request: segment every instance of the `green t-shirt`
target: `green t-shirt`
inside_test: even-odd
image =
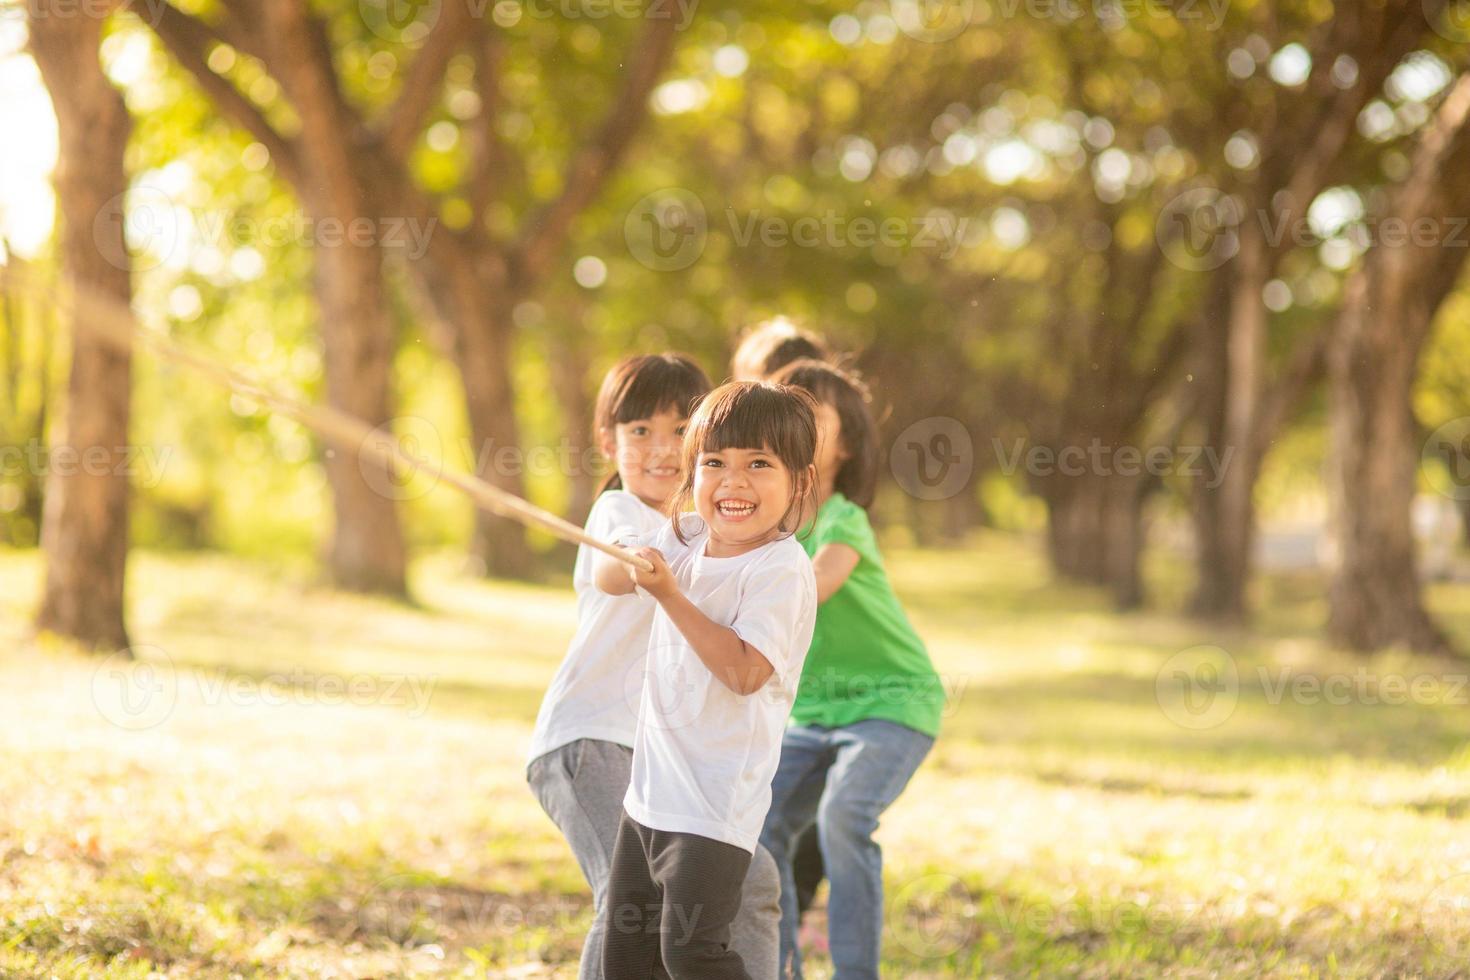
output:
[[[821,507],[808,534],[799,539],[810,556],[826,544],[839,543],[853,548],[861,558],[844,584],[818,608],[813,638],[804,666],[791,717],[794,724],[839,727],[870,719],[888,720],[937,737],[944,704],[943,687],[924,646],[908,620],[890,584],[866,511],[836,492]]]

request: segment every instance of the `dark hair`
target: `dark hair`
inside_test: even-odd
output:
[[[685,541],[680,516],[691,499],[699,454],[727,449],[765,450],[778,458],[792,476],[793,496],[777,527],[787,534],[793,533],[815,488],[809,472],[814,460],[817,437],[813,397],[802,389],[769,382],[726,382],[704,398],[691,418],[683,443],[684,479],[668,505],[675,533],[681,542]],[[794,510],[797,519],[788,530],[786,525]]]
[[[808,358],[823,361],[831,358],[831,352],[825,341],[815,333],[798,327],[785,317],[777,317],[758,324],[744,334],[732,359],[732,371],[737,377],[754,375],[767,380],[786,365],[796,360]]]
[[[868,387],[857,373],[815,360],[805,359],[793,363],[777,373],[773,380],[807,390],[820,403],[832,406],[839,419],[842,445],[847,455],[834,479],[834,489],[865,510],[871,507],[875,497],[879,460],[879,444],[877,426],[870,409],[871,397]]]
[[[598,394],[594,412],[593,429],[594,441],[600,441],[602,430],[613,431],[616,424],[649,418],[666,410],[673,410],[687,417],[701,397],[710,391],[712,384],[701,368],[690,357],[678,353],[666,352],[661,354],[630,356],[618,362],[605,376]],[[620,476],[615,466],[598,491],[622,488]]]

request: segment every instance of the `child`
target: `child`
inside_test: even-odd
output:
[[[818,405],[817,504],[814,521],[801,543],[812,557],[820,605],[812,644],[783,744],[762,839],[775,858],[782,874],[781,968],[802,977],[797,937],[798,917],[790,856],[798,835],[815,821],[830,888],[828,904],[829,944],[836,979],[877,980],[884,909],[881,848],[872,838],[881,814],[897,798],[934,743],[943,707],[942,687],[923,644],[907,620],[887,578],[866,511],[873,501],[878,465],[877,437],[865,387],[856,376],[828,364],[804,359],[777,373],[777,380],[810,391]]]
[[[732,375],[737,380],[768,380],[790,363],[802,359],[841,363],[825,340],[817,334],[799,327],[785,316],[776,316],[755,325],[742,336],[731,362]],[[825,876],[816,830],[813,825],[801,834],[792,850],[791,862],[799,920],[813,903],[816,891]],[[804,937],[819,946],[825,944],[825,936]]]
[[[605,971],[609,980],[666,976],[679,980],[715,980],[750,977],[740,955],[729,947],[730,929],[769,801],[784,728],[815,620],[816,589],[811,562],[792,536],[813,493],[816,424],[809,395],[770,383],[732,382],[707,395],[691,420],[682,449],[686,475],[671,507],[672,521],[637,552],[655,565],[649,573],[602,558],[596,564],[597,585],[615,596],[638,590],[656,602],[630,782],[613,857],[605,914]],[[692,498],[696,515],[680,513]]]
[[[798,327],[786,317],[779,316],[759,323],[744,334],[732,359],[731,369],[735,380],[767,380],[780,369],[795,360],[807,358],[825,361],[831,357],[828,347],[819,336]]]
[[[601,914],[618,825],[632,767],[632,750],[653,609],[637,599],[612,597],[593,587],[593,550],[581,548],[574,569],[579,621],[577,633],[543,700],[532,739],[526,776],[539,802],[566,837],[593,892],[596,919],[583,947],[579,976],[584,980],[601,978],[604,934]],[[680,354],[627,357],[605,377],[596,403],[594,433],[604,453],[616,462],[585,525],[592,535],[608,541],[632,540],[667,523],[662,510],[682,483],[682,438],[693,404],[711,388],[699,366]],[[752,867],[732,942],[763,977],[775,977],[777,956],[778,880],[774,864],[763,848]]]

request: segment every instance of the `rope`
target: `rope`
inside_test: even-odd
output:
[[[159,330],[141,324],[126,304],[97,290],[73,287],[67,293],[13,267],[0,267],[4,285],[46,300],[65,296],[74,309],[78,326],[115,347],[131,351],[135,339],[161,359],[183,366],[217,384],[254,401],[270,411],[290,417],[337,447],[377,464],[404,479],[420,471],[459,490],[485,510],[528,527],[537,527],[564,541],[590,547],[644,571],[652,571],[651,564],[626,549],[595,538],[576,525],[478,477],[445,468],[440,463],[408,451],[360,419],[332,407],[310,404],[285,394],[209,356],[183,346]]]

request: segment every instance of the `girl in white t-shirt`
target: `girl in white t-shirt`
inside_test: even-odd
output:
[[[707,395],[691,419],[683,446],[684,478],[670,508],[675,517],[636,551],[655,565],[648,574],[609,559],[594,558],[596,585],[613,597],[638,592],[654,610],[631,772],[603,910],[605,975],[611,980],[665,975],[693,980],[750,977],[749,966],[731,945],[731,927],[742,904],[742,890],[768,807],[783,734],[813,629],[817,605],[812,563],[792,535],[814,490],[815,420],[811,397],[799,389],[762,382],[734,382]],[[692,499],[695,514],[681,513]]]
[[[578,977],[587,980],[602,978],[602,908],[615,841],[632,767],[632,752],[653,608],[636,597],[614,597],[593,587],[593,549],[579,549],[573,576],[579,616],[578,630],[543,700],[529,749],[527,777],[534,794],[570,844],[593,892],[596,917],[583,949]],[[707,377],[691,359],[675,354],[628,357],[610,370],[603,383],[596,403],[594,433],[601,448],[616,464],[588,517],[585,529],[598,539],[630,543],[668,523],[663,510],[682,483],[682,440],[692,406],[711,388]],[[747,959],[759,963],[758,976],[776,977],[780,887],[774,862],[762,849],[760,861],[752,863],[746,901],[735,923],[735,945]]]

